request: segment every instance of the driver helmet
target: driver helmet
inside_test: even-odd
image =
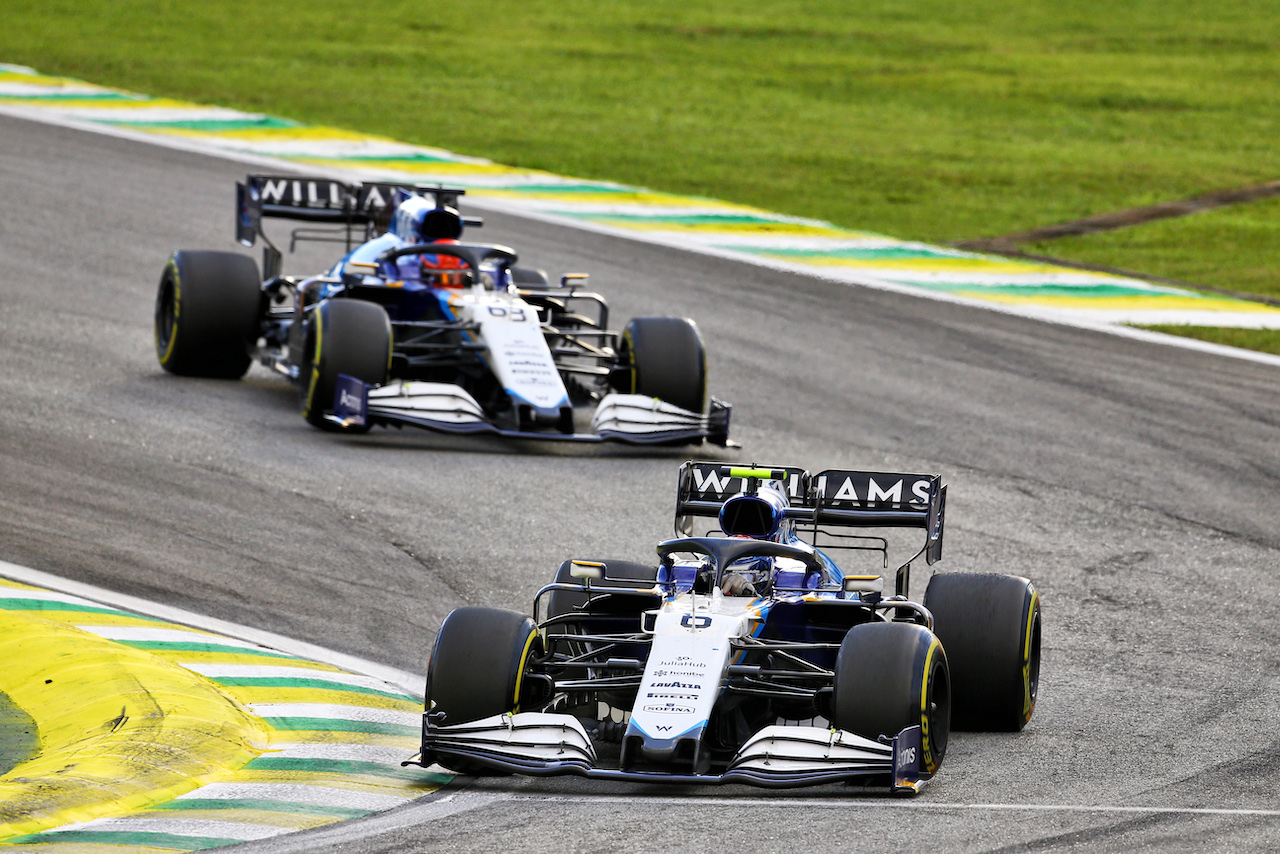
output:
[[[433,242],[443,240],[455,241],[462,236],[463,228],[463,221],[457,210],[448,206],[441,206],[425,211],[418,225],[419,235],[424,242]]]

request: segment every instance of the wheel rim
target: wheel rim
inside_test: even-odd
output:
[[[172,354],[177,311],[175,294],[176,290],[171,276],[166,274],[158,295],[155,313],[155,322],[157,350],[162,363],[168,361]]]

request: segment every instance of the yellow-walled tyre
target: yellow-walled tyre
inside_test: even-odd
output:
[[[948,654],[953,684],[953,726],[959,731],[1021,731],[1033,714],[1038,693],[1041,633],[1039,596],[1031,582],[1024,578],[997,574],[961,573],[939,573],[931,578],[922,603],[934,616],[934,628]]]
[[[439,725],[448,726],[519,711],[522,692],[528,688],[524,678],[531,657],[541,649],[541,640],[533,620],[528,616],[500,609],[480,607],[461,607],[450,612],[437,635],[427,667],[426,710],[437,717]]]
[[[159,363],[167,372],[184,376],[237,379],[245,374],[251,362],[251,350],[258,336],[262,311],[262,288],[256,263],[250,258],[235,253],[210,251],[180,251],[174,253],[166,264],[158,287],[154,315],[155,345]]]
[[[837,657],[832,708],[832,722],[835,727],[875,740],[881,736],[892,737],[910,726],[921,726],[921,772],[930,775],[936,772],[945,754],[950,731],[951,692],[947,657],[937,637],[924,626],[905,623],[872,622],[855,626],[846,634]]]
[[[624,329],[619,348],[619,376],[623,379],[615,386],[620,391],[654,397],[686,410],[701,413],[705,407],[707,382],[706,356],[700,333],[691,319],[667,317],[642,317],[631,320]]]
[[[392,329],[386,312],[379,304],[355,299],[332,299],[319,304],[307,321],[306,340],[299,372],[301,412],[308,423],[321,429],[357,433],[367,432],[369,425],[343,427],[323,417],[332,410],[339,375],[344,374],[372,385],[381,385],[387,381],[392,353]]]

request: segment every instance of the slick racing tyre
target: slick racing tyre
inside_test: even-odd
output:
[[[640,632],[643,612],[660,607],[659,596],[622,595],[602,596],[594,600],[589,609],[584,608],[588,600],[588,593],[574,590],[554,590],[547,595],[543,618],[548,651],[573,656],[588,656],[595,645],[590,642],[575,640],[576,635],[624,634]],[[655,587],[659,567],[642,563],[616,560],[591,560],[582,562],[604,565],[607,578],[590,582],[594,594],[613,589],[645,590]],[[635,689],[628,691],[602,692],[598,698],[618,709],[631,710],[635,700]],[[561,564],[554,579],[555,583],[580,585],[582,581],[571,574],[573,561],[567,560]],[[647,651],[640,647],[612,645],[613,655],[643,657]],[[556,617],[570,617],[567,621],[545,624]]]
[[[500,609],[477,607],[463,607],[454,610],[447,616],[437,636],[427,667],[426,710],[440,726],[449,726],[520,711],[522,695],[533,689],[524,678],[532,657],[540,651],[541,640],[531,617]]]
[[[262,289],[256,263],[250,258],[235,253],[211,251],[177,251],[169,258],[159,283],[154,314],[155,346],[160,365],[168,372],[184,376],[237,379],[245,374],[251,362],[250,350],[257,338],[261,313]]]
[[[1027,724],[1035,708],[1040,665],[1040,601],[1034,586],[1025,578],[995,574],[947,573],[932,576],[922,602],[934,616],[934,630],[944,645],[951,670],[953,689],[953,724],[956,730],[1017,732]]]
[[[934,774],[944,757],[950,730],[951,696],[947,657],[937,637],[923,626],[905,623],[872,622],[855,626],[846,634],[837,657],[832,712],[833,726],[874,740],[883,735],[891,738],[909,726],[920,726],[922,754],[921,771]]]
[[[545,288],[549,286],[549,280],[545,271],[537,268],[511,267],[509,271],[512,282],[518,286],[538,288]]]
[[[392,350],[392,331],[386,311],[375,303],[353,299],[331,299],[322,303],[313,311],[308,323],[299,376],[302,414],[309,423],[322,429],[355,433],[368,432],[369,425],[343,427],[325,418],[325,412],[332,409],[339,375],[344,374],[373,385],[383,384],[387,380]]]
[[[706,355],[700,335],[694,322],[688,319],[665,317],[643,317],[631,320],[624,329],[619,350],[620,382],[615,385],[620,391],[654,397],[686,410],[702,413],[706,397]]]
[[[656,583],[658,567],[636,562],[612,560],[592,560],[585,562],[603,564],[607,578],[590,583],[593,589],[618,588],[644,589],[653,587]],[[548,594],[547,617],[559,616],[578,610],[587,600],[587,594],[583,592],[557,590]],[[640,597],[625,596],[602,600],[592,613],[615,614],[629,614],[653,607],[651,603]],[[555,583],[580,584],[581,580],[572,576],[572,561],[566,560],[561,564],[554,579]]]

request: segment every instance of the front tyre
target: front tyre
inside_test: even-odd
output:
[[[690,319],[665,317],[644,317],[631,320],[624,329],[619,348],[619,363],[614,386],[620,391],[654,397],[686,410],[701,413],[705,407],[706,393],[706,358],[704,346],[695,323]]]
[[[306,340],[299,372],[301,412],[308,423],[325,430],[359,433],[368,432],[369,425],[343,427],[325,418],[325,412],[332,408],[339,375],[345,374],[372,385],[381,385],[387,381],[392,351],[392,331],[387,312],[376,303],[352,299],[332,299],[319,304],[307,321]]]
[[[835,727],[875,740],[882,735],[892,737],[908,727],[919,726],[921,730],[922,772],[934,774],[944,758],[950,730],[951,693],[947,657],[937,636],[922,626],[905,623],[872,622],[855,626],[846,634],[837,657],[831,720]]]
[[[1037,697],[1040,665],[1040,605],[1037,591],[1028,579],[997,574],[948,573],[933,575],[926,589],[923,604],[934,616],[934,629],[945,647],[952,672],[954,691],[953,721],[957,730],[1014,732],[1022,730],[1033,714]]]
[[[177,251],[167,261],[158,287],[154,315],[155,346],[160,366],[169,373],[184,376],[237,379],[245,374],[251,362],[250,352],[259,332],[262,300],[261,282],[256,263],[250,258],[236,253],[212,251]]]
[[[426,709],[444,727],[520,711],[522,694],[531,689],[524,678],[532,657],[540,651],[541,643],[537,628],[530,617],[506,610],[480,607],[462,607],[449,612],[438,634],[427,666]]]

